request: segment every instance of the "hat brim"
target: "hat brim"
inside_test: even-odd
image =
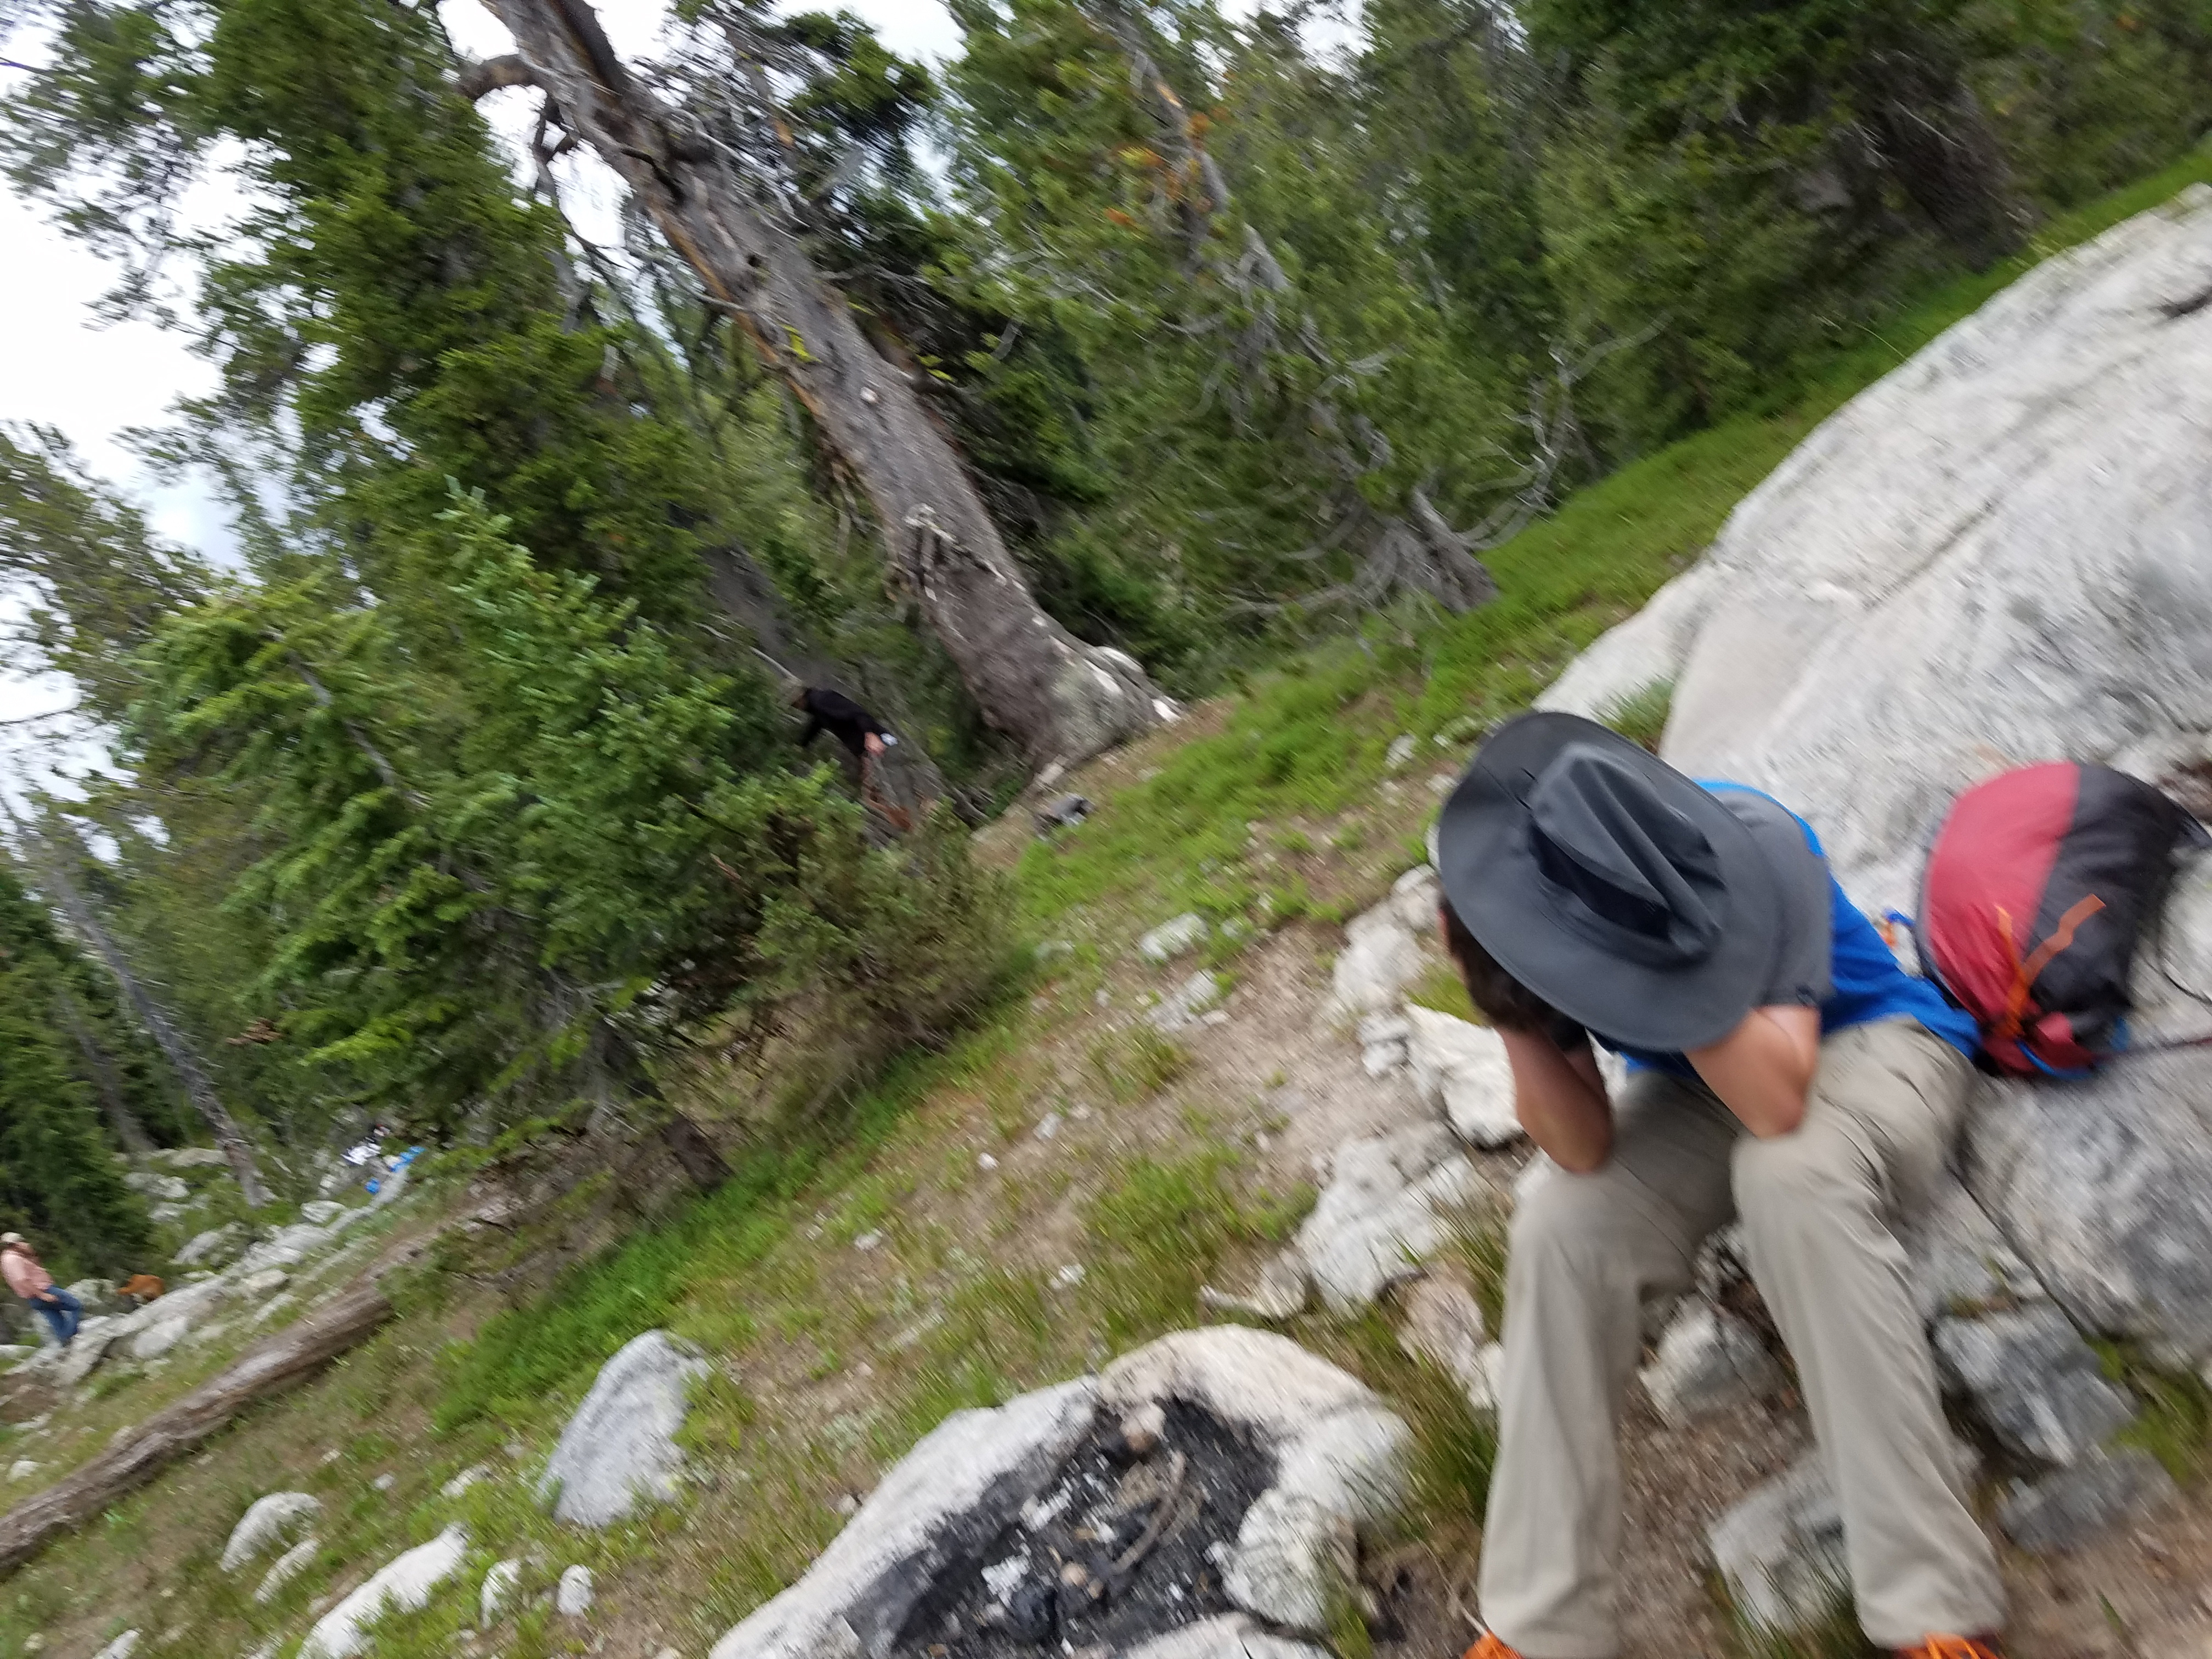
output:
[[[1437,866],[1443,888],[1462,922],[1501,967],[1544,1000],[1613,1043],[1646,1050],[1676,1051],[1708,1046],[1735,1030],[1765,991],[1774,960],[1781,906],[1777,878],[1749,830],[1712,794],[1633,742],[1578,715],[1537,712],[1510,721],[1486,740],[1441,811]],[[1728,910],[1715,948],[1692,964],[1658,969],[1607,953],[1571,924],[1538,867],[1529,836],[1528,795],[1551,761],[1575,743],[1602,744],[1643,775],[1656,795],[1693,822],[1716,851]]]

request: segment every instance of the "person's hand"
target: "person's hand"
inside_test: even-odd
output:
[[[871,732],[864,735],[864,748],[866,754],[872,757],[880,757],[885,750],[885,744],[881,734]]]

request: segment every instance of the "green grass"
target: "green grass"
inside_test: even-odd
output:
[[[1603,724],[1656,754],[1659,750],[1671,708],[1674,684],[1670,679],[1656,683],[1612,703],[1600,712],[1599,720]]]
[[[2188,1485],[2203,1475],[2212,1455],[2212,1390],[2200,1377],[2155,1367],[2134,1345],[2113,1340],[2094,1340],[2091,1346],[2097,1351],[2108,1378],[2127,1389],[2139,1403],[2139,1415],[2115,1436],[2118,1443],[2147,1450],[2158,1459],[2178,1484]]]
[[[1474,1024],[1488,1024],[1474,1006],[1457,970],[1445,963],[1431,965],[1404,993],[1404,1001]]]

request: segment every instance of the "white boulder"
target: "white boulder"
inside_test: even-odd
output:
[[[218,1264],[234,1253],[245,1239],[246,1231],[240,1224],[233,1223],[199,1233],[178,1250],[173,1259],[178,1264],[188,1267]]]
[[[479,1629],[489,1629],[501,1617],[519,1584],[522,1571],[521,1560],[510,1559],[495,1563],[485,1574],[479,1592]]]
[[[1639,1372],[1646,1393],[1661,1418],[1671,1426],[1680,1427],[1731,1407],[1778,1395],[1786,1382],[1781,1366],[1754,1332],[1735,1316],[1705,1301],[1692,1298],[1677,1312],[1661,1337],[1654,1360]]]
[[[581,1565],[572,1565],[561,1573],[556,1590],[556,1611],[564,1617],[579,1618],[588,1611],[594,1600],[593,1577],[590,1569]]]
[[[434,1589],[459,1570],[467,1551],[467,1534],[459,1526],[448,1528],[430,1541],[400,1555],[338,1603],[314,1626],[299,1650],[298,1659],[352,1659],[366,1651],[368,1626],[388,1612],[417,1610],[427,1606]]]
[[[1194,949],[1206,939],[1208,929],[1204,918],[1196,913],[1186,913],[1147,932],[1137,943],[1139,954],[1146,963],[1161,965]]]
[[[234,1528],[218,1564],[223,1572],[234,1572],[285,1538],[294,1535],[322,1510],[321,1502],[310,1493],[282,1490],[259,1498],[250,1506]]]
[[[285,1585],[312,1565],[320,1548],[320,1540],[310,1532],[271,1564],[254,1595],[256,1604],[264,1604],[274,1599]]]
[[[704,1360],[662,1331],[651,1331],[634,1339],[609,1359],[565,1429],[539,1485],[540,1495],[554,1500],[556,1518],[574,1524],[601,1528],[629,1516],[640,1502],[668,1501],[678,1494],[684,1458],[675,1437],[687,1415],[689,1389],[708,1369]]]
[[[1410,1030],[1407,1050],[1416,1084],[1425,1097],[1442,1109],[1460,1138],[1485,1149],[1501,1148],[1524,1134],[1516,1115],[1511,1069],[1503,1040],[1495,1030],[1410,1003],[1404,1011]]]

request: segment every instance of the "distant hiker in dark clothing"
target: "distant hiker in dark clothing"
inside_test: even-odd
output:
[[[828,732],[856,758],[864,761],[882,755],[887,748],[897,745],[897,738],[873,714],[839,692],[825,688],[802,687],[793,694],[792,702],[809,717],[808,725],[797,741],[803,749],[823,732]]]
[[[862,800],[902,834],[912,830],[913,814],[885,799],[878,786],[875,763],[898,745],[899,739],[871,713],[840,692],[826,688],[799,686],[790,694],[793,705],[808,716],[808,722],[798,740],[802,750],[826,730],[859,763]]]

